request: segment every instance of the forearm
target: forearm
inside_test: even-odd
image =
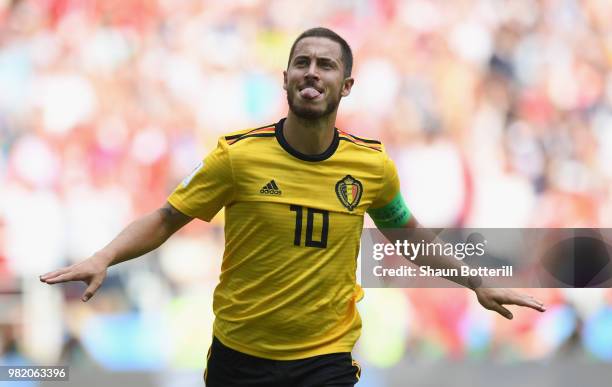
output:
[[[101,250],[85,260],[40,276],[40,280],[48,284],[54,284],[77,280],[85,282],[88,286],[81,300],[85,302],[91,298],[102,284],[107,274],[107,267],[140,256],[157,248],[175,232],[193,219],[182,213],[167,203],[163,207],[129,224],[120,234]]]
[[[468,288],[475,289],[481,285],[482,279],[477,276],[464,276],[460,275],[462,266],[469,266],[462,261],[451,255],[423,255],[416,257],[412,262],[418,266],[429,266],[433,269],[453,269],[451,270],[443,270],[443,272],[456,273],[458,275],[450,276],[444,276],[442,277]],[[418,237],[418,241],[423,240],[426,242],[438,244],[444,244],[445,242],[435,235],[436,234],[430,230],[423,228],[418,228],[420,229],[414,230]]]
[[[143,255],[155,249],[165,242],[170,236],[191,219],[181,214],[177,215],[178,211],[167,205],[138,219],[131,223],[122,231],[107,245],[95,254],[107,266],[111,266]]]
[[[457,273],[457,275],[447,276],[441,276],[462,286],[474,289],[480,286],[482,282],[481,278],[477,276],[464,276],[460,275],[462,266],[468,266],[462,261],[451,255],[437,254],[420,254],[415,257],[406,257],[414,264],[418,266],[428,266],[435,270],[438,269],[453,269],[451,270],[442,270],[442,272]],[[400,229],[382,229],[380,230],[387,239],[394,243],[399,239],[417,242],[440,244],[445,244],[432,230],[423,227],[412,217],[409,223]]]

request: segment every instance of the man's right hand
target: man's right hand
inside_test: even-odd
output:
[[[106,260],[100,255],[96,254],[83,261],[40,276],[40,281],[49,284],[53,284],[72,281],[84,281],[88,286],[81,298],[82,302],[87,302],[95,293],[101,285],[106,277],[108,264]]]
[[[81,299],[86,302],[94,295],[105,279],[108,267],[143,255],[157,248],[183,226],[190,222],[193,218],[180,212],[167,202],[164,206],[130,223],[120,234],[101,250],[89,258],[81,262],[40,276],[41,283],[53,284],[71,281],[84,281],[88,286]]]

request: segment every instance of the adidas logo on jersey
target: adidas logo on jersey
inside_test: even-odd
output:
[[[282,192],[277,185],[274,180],[271,180],[271,181],[261,188],[260,193],[266,195],[280,195],[283,193]]]

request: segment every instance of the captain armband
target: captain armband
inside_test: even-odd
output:
[[[381,208],[373,209],[369,209],[368,213],[376,225],[379,229],[388,228],[401,228],[407,224],[411,216],[411,214],[400,192],[399,192],[390,203]]]

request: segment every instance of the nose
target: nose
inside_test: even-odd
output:
[[[317,64],[315,60],[311,61],[308,67],[308,69],[305,75],[305,78],[313,78],[318,79],[319,77],[317,69]]]

